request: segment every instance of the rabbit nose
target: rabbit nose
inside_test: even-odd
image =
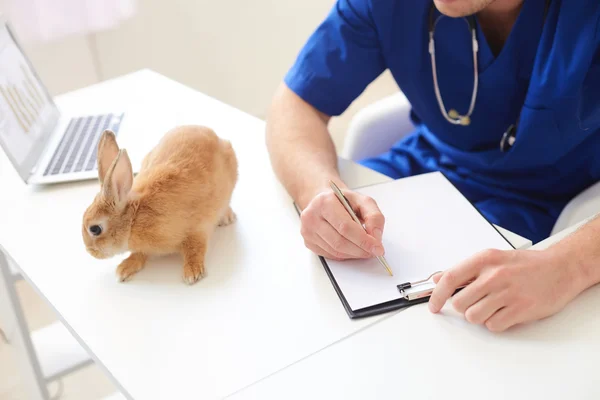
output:
[[[90,247],[86,247],[86,251],[91,255],[96,258],[100,259],[104,258],[103,253],[96,249],[97,248]]]

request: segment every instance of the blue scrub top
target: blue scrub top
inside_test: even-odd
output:
[[[570,199],[600,178],[600,0],[551,1],[544,24],[545,0],[526,0],[501,53],[493,54],[478,23],[475,27],[478,41],[479,86],[470,126],[457,126],[447,122],[441,113],[434,91],[431,62],[428,50],[428,27],[431,2],[422,0],[338,0],[326,18],[309,38],[285,78],[288,87],[319,110],[333,116],[341,114],[369,83],[388,68],[411,104],[415,132],[396,143],[390,151],[361,163],[394,178],[434,171],[442,171],[488,220],[536,242],[548,236],[561,210]],[[473,60],[469,28],[464,19],[444,17],[437,24],[435,32],[437,73],[441,94],[447,110],[454,108],[464,115],[468,111],[473,87]],[[515,144],[506,152],[500,152],[499,144],[504,131],[519,118]]]

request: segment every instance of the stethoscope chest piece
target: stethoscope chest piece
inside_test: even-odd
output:
[[[471,121],[470,116],[468,115],[461,115],[454,109],[450,109],[448,113],[448,116],[452,119],[458,122],[459,125],[465,126],[470,125]]]

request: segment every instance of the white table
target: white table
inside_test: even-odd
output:
[[[66,327],[128,398],[141,399],[201,399],[222,398],[235,393],[271,375],[312,355],[381,321],[388,322],[393,314],[352,321],[347,316],[318,259],[304,247],[299,234],[299,220],[288,196],[275,179],[264,144],[264,122],[150,71],[146,70],[61,96],[56,101],[63,110],[85,113],[123,108],[129,116],[144,116],[145,122],[133,124],[134,117],[126,117],[119,143],[128,150],[135,165],[166,130],[176,124],[196,123],[211,126],[220,135],[231,140],[239,158],[240,178],[231,203],[239,218],[234,225],[218,229],[210,245],[207,257],[207,277],[190,288],[181,281],[182,266],[179,257],[170,257],[152,262],[129,283],[116,283],[114,270],[120,259],[97,261],[85,252],[80,231],[82,213],[98,189],[96,181],[36,189],[24,185],[4,156],[0,155],[0,175],[5,195],[0,196],[0,243],[28,280],[50,304]],[[348,181],[377,177],[351,164],[342,162],[342,172]],[[422,314],[422,308],[403,315]]]
[[[596,318],[596,311],[600,306],[600,287],[596,286],[585,292],[558,314],[545,320],[512,329],[502,334],[494,334],[482,327],[469,324],[447,304],[440,316],[431,314],[425,303],[388,314],[369,327],[339,341],[312,356],[302,360],[228,397],[229,400],[322,399],[474,399],[600,399],[600,387],[598,383],[598,359],[600,355],[600,319]],[[354,164],[344,162],[340,171],[358,180],[350,184],[359,186],[369,181],[383,181],[387,179],[367,170],[358,170]],[[574,231],[587,221],[583,221],[532,247],[536,250],[544,249]],[[527,248],[528,243],[499,228],[517,248]]]
[[[207,256],[207,277],[190,288],[181,281],[182,266],[178,256],[154,262],[127,284],[117,283],[114,274],[118,259],[97,261],[85,253],[80,231],[82,213],[99,188],[95,181],[34,190],[22,183],[3,157],[0,166],[3,185],[10,195],[0,198],[0,243],[22,271],[24,276],[46,299],[73,334],[126,395],[136,399],[205,399],[222,397],[312,353],[370,324],[373,320],[349,321],[320,264],[299,240],[299,220],[286,194],[275,181],[262,140],[265,123],[148,70],[60,97],[57,102],[62,109],[81,113],[123,107],[129,115],[146,114],[147,124],[135,124],[136,132],[129,132],[131,117],[123,123],[121,144],[128,149],[134,163],[138,162],[168,128],[176,124],[197,123],[209,125],[224,137],[231,139],[239,157],[240,179],[233,198],[233,207],[238,215],[237,224],[217,230]],[[266,217],[276,222],[266,224]]]
[[[441,315],[432,315],[423,304],[393,314],[384,320],[228,398],[234,400],[317,399],[462,399],[532,399],[559,400],[568,399],[600,399],[600,388],[598,384],[598,358],[600,354],[600,319],[596,317],[600,302],[600,288],[594,288],[569,305],[563,312],[542,322],[498,335],[493,334],[480,327],[471,325],[448,309]]]
[[[595,286],[583,293],[559,313],[544,320],[513,328],[501,334],[493,334],[483,327],[469,324],[447,304],[440,315],[430,314],[425,303],[391,313],[365,330],[360,331],[297,363],[228,397],[229,400],[255,400],[331,398],[350,400],[375,399],[459,399],[463,400],[528,399],[562,400],[567,399],[600,399],[600,387],[598,383],[598,360],[600,356],[600,319],[596,316],[600,305],[600,286]],[[544,249],[573,232],[587,221],[583,221],[533,246],[532,250]]]

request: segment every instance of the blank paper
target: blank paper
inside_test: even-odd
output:
[[[353,311],[401,298],[396,285],[423,279],[437,271],[445,270],[480,251],[490,248],[512,250],[511,245],[441,173],[435,172],[406,178],[357,189],[355,191],[372,197],[377,203],[386,219],[383,240],[387,260],[395,276],[390,277],[387,271],[376,259],[336,261],[326,259],[327,263],[334,277]]]

